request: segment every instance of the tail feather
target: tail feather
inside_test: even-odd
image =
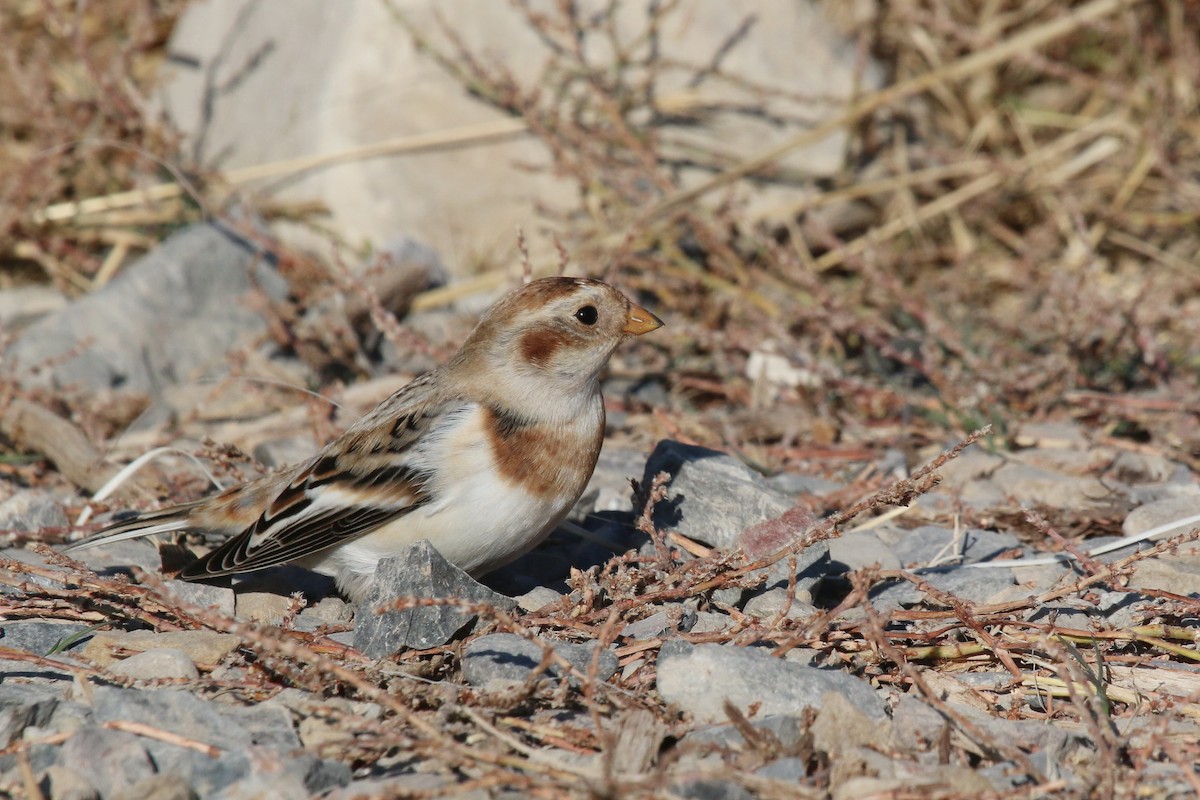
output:
[[[121,541],[187,530],[192,527],[189,523],[189,514],[196,504],[187,504],[149,513],[108,526],[83,539],[63,549],[67,553],[115,543]]]

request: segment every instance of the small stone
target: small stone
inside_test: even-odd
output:
[[[1033,465],[1010,462],[997,469],[991,476],[992,485],[1005,495],[1024,505],[1043,505],[1057,508],[1090,509],[1108,501],[1113,492],[1101,479],[1089,476],[1067,474]]]
[[[629,639],[642,640],[690,632],[697,622],[697,613],[691,608],[682,604],[671,604],[666,608],[642,619],[627,624],[621,631],[620,635]]]
[[[814,475],[804,475],[788,472],[783,472],[766,479],[767,485],[779,492],[792,496],[822,496],[845,488],[845,484]]]
[[[911,529],[903,529],[892,527],[884,527],[877,531],[884,547],[894,553],[904,568],[912,569],[947,563],[960,563],[954,556],[961,555],[961,563],[991,560],[1001,554],[1019,548],[1021,542],[1011,534],[971,528],[958,531],[931,525]]]
[[[304,784],[303,776],[281,768],[266,772],[258,769],[225,786],[213,796],[214,800],[262,800],[267,797],[273,800],[307,800],[311,795]]]
[[[711,778],[683,780],[672,786],[669,796],[683,798],[687,800],[754,800],[754,796],[746,789],[734,781],[730,780]]]
[[[789,497],[771,488],[763,477],[729,454],[665,439],[656,446],[646,465],[641,485],[648,487],[659,472],[670,474],[666,499],[657,504],[653,517],[655,525],[664,530],[674,530],[687,537],[715,547],[728,548],[735,545],[743,531],[758,523],[779,517],[794,506]]]
[[[462,666],[464,678],[473,686],[483,686],[495,680],[517,683],[524,682],[545,656],[543,647],[518,635],[500,633],[480,637],[471,642],[465,649]],[[583,643],[544,642],[584,675],[589,674],[595,657],[596,645]],[[607,681],[618,669],[618,659],[610,649],[600,651],[597,667],[596,681]],[[558,664],[552,663],[547,671],[557,678],[564,673]]]
[[[809,774],[808,760],[794,757],[785,757],[773,761],[755,772],[758,777],[789,782],[795,784],[807,778]]]
[[[999,468],[1006,463],[1005,458],[977,448],[971,448],[961,453],[954,459],[941,466],[938,471],[942,478],[942,485],[949,488],[961,490],[971,485],[984,482]]]
[[[1156,589],[1183,596],[1200,596],[1200,557],[1181,553],[1148,558],[1140,562],[1127,584],[1129,589]]]
[[[66,387],[84,391],[119,387],[123,390],[150,393],[190,380],[207,369],[225,367],[226,356],[238,343],[267,329],[263,314],[241,299],[254,290],[280,299],[286,292],[286,282],[260,247],[218,223],[200,223],[175,232],[103,286],[72,301],[66,307],[30,325],[9,348],[5,358],[21,363],[18,379],[27,385]]]
[[[328,597],[304,609],[298,614],[293,623],[293,628],[300,631],[312,632],[323,626],[330,626],[343,625],[349,623],[353,615],[351,606],[339,598]]]
[[[59,800],[98,800],[99,794],[94,786],[82,775],[74,770],[56,764],[50,766],[45,772],[39,782],[39,786],[44,796]]]
[[[88,548],[71,554],[72,557],[98,572],[102,572],[110,570],[127,572],[130,567],[137,566],[153,573],[159,572],[162,564],[157,547],[154,543],[146,539],[129,539]]]
[[[178,648],[163,647],[146,650],[109,666],[107,671],[111,674],[141,680],[172,679],[198,679],[199,673],[194,663],[186,653]]]
[[[37,490],[28,489],[20,491],[0,503],[0,530],[28,532],[38,531],[44,528],[60,528],[68,525],[67,517],[59,503],[50,494]]]
[[[184,652],[195,665],[210,666],[219,663],[239,646],[239,638],[231,634],[223,634],[211,631],[178,631],[159,633],[148,631],[105,631],[97,633],[81,652],[82,657],[99,666],[106,667],[118,660],[112,653],[117,648],[139,652],[164,647],[176,648]]]
[[[32,726],[43,727],[47,724],[61,699],[59,693],[51,689],[29,684],[5,682],[0,684],[0,749],[5,748],[21,735],[25,728]]]
[[[549,587],[538,586],[519,596],[514,598],[519,608],[523,611],[530,613],[538,611],[547,606],[561,602],[563,595]]]
[[[195,800],[197,796],[183,776],[172,774],[163,774],[159,773],[143,779],[114,796],[111,800]]]
[[[714,644],[696,645],[690,653],[663,657],[661,649],[657,672],[657,687],[664,700],[680,708],[702,723],[727,722],[724,704],[729,701],[750,719],[773,714],[799,715],[807,708],[819,708],[824,702],[825,695],[831,692],[841,694],[855,707],[871,719],[882,720],[885,715],[883,702],[868,684],[848,674],[791,663],[773,657],[763,650]]]
[[[806,591],[797,591],[789,605],[787,588],[775,587],[755,595],[746,602],[743,611],[749,616],[760,618],[772,618],[787,609],[786,619],[808,619],[817,611],[812,603],[812,596]]]
[[[828,543],[830,561],[837,573],[847,572],[878,564],[883,569],[901,569],[900,558],[872,531],[859,531],[846,534]]]
[[[242,592],[236,594],[235,605],[235,615],[240,620],[247,620],[272,625],[280,625],[284,620],[289,609],[293,602],[291,597],[267,592]]]
[[[0,630],[0,646],[6,647],[41,656],[49,655],[53,652],[70,652],[81,647],[92,635],[91,628],[85,625],[38,620],[15,620],[4,622]]]
[[[1010,589],[1014,584],[1012,571],[999,569],[975,570],[951,567],[920,571],[919,576],[936,589],[969,602],[984,603]],[[878,610],[889,610],[904,607],[909,607],[925,602],[937,602],[906,580],[881,584],[871,593],[871,602]]]
[[[798,598],[810,601],[822,579],[832,571],[828,542],[821,541],[810,545],[789,557],[782,558],[767,568],[763,588],[786,588],[791,580],[793,567],[795,570],[795,591]]]
[[[1161,500],[1133,509],[1126,517],[1122,526],[1125,536],[1137,536],[1151,529],[1178,522],[1182,520],[1200,516],[1200,496],[1182,496]],[[1173,533],[1178,534],[1188,529],[1200,526],[1200,521],[1179,525],[1178,529],[1171,532],[1164,532],[1159,538],[1168,538]]]
[[[945,717],[933,708],[913,695],[901,695],[892,713],[893,741],[897,747],[902,747],[910,751],[924,752],[934,748],[947,732],[950,724]]]
[[[155,764],[137,736],[123,731],[110,730],[94,726],[87,726],[76,731],[59,749],[58,764],[81,775],[86,775],[88,781],[98,790],[102,797],[108,798],[155,774]]]
[[[234,613],[234,597],[232,589],[224,587],[186,581],[174,580],[168,580],[164,582],[169,594],[187,603],[231,617]]]
[[[354,647],[372,658],[384,658],[403,648],[425,649],[446,643],[475,619],[475,614],[455,604],[435,605],[377,613],[377,609],[399,598],[452,599],[489,605],[505,610],[514,609],[514,601],[487,588],[447,561],[428,541],[423,540],[409,547],[404,554],[379,561],[372,587],[367,597],[355,610]]]
[[[731,607],[740,607],[744,599],[746,593],[744,589],[733,587],[728,588],[715,589],[711,594],[711,600],[714,605],[723,605]]]
[[[1087,447],[1088,443],[1081,426],[1072,422],[1059,422],[1031,422],[1021,425],[1014,436],[1013,443],[1022,448],[1072,449],[1080,450]]]
[[[890,721],[869,717],[840,693],[827,693],[824,698],[811,729],[815,748],[831,754],[850,752],[860,747],[888,747],[892,737],[892,725]]]

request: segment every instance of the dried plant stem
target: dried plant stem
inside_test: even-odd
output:
[[[1023,53],[1030,52],[1078,28],[1108,16],[1123,8],[1137,4],[1140,0],[1092,0],[1052,19],[938,69],[861,98],[842,114],[820,125],[792,137],[767,151],[692,188],[674,194],[639,216],[636,224],[646,224],[660,220],[705,195],[770,166],[794,150],[814,144],[879,109],[943,83],[973,75]]]

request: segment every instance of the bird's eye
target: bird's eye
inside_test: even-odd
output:
[[[585,305],[577,310],[574,316],[584,324],[590,326],[595,324],[598,319],[598,313],[596,307],[589,305]]]

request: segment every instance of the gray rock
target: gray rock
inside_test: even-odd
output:
[[[184,652],[195,664],[204,666],[218,664],[240,645],[237,636],[206,630],[156,632],[145,630],[131,631],[98,631],[85,646],[82,652],[83,657],[100,666],[107,666],[115,661],[114,650],[142,651],[166,647],[176,648]]]
[[[302,746],[299,735],[294,726],[291,712],[284,706],[259,703],[255,705],[245,706],[219,706],[221,715],[235,720],[237,725],[248,733],[252,744],[257,747],[269,748],[279,753],[287,753]]]
[[[67,299],[60,291],[49,285],[9,286],[0,292],[0,329],[14,333],[18,332],[39,318],[62,308],[67,303]]]
[[[688,537],[715,547],[728,548],[737,544],[739,535],[753,525],[780,516],[794,505],[786,495],[771,488],[763,477],[728,454],[664,439],[656,447],[647,462],[642,482],[647,487],[660,471],[670,474],[666,499],[656,506],[653,518],[656,526],[664,530],[674,530]]]
[[[99,800],[99,794],[95,787],[82,775],[74,770],[55,764],[47,769],[39,782],[39,786],[44,796],[58,800]]]
[[[764,778],[797,784],[809,776],[808,760],[794,757],[784,757],[773,761],[756,771],[757,776]]]
[[[48,655],[52,652],[70,652],[85,643],[91,637],[91,630],[89,626],[76,623],[35,620],[4,621],[0,630],[0,645],[41,656]]]
[[[791,581],[793,567],[795,570],[795,587],[796,597],[807,602],[811,601],[821,580],[832,571],[829,543],[822,541],[809,545],[795,554],[794,568],[791,558],[782,558],[767,568],[763,589],[786,588]]]
[[[1092,621],[1098,621],[1102,619],[1103,615],[1100,610],[1079,600],[1078,608],[1067,602],[1061,602],[1045,604],[1031,610],[1027,614],[1025,618],[1032,622],[1048,623],[1052,620],[1055,627],[1082,630],[1092,630]]]
[[[904,568],[915,569],[926,567],[940,560],[944,563],[954,554],[961,554],[963,563],[990,560],[1005,552],[1020,547],[1020,542],[1015,535],[971,528],[959,531],[957,540],[954,530],[928,525],[913,529],[904,529],[893,527],[884,527],[877,531],[886,548],[894,554]]]
[[[81,775],[86,775],[89,782],[106,798],[116,795],[120,792],[155,774],[155,764],[139,737],[127,732],[111,730],[93,726],[87,726],[77,731],[63,744],[58,753],[58,764]]]
[[[711,595],[712,603],[735,607],[740,607],[745,599],[746,591],[737,587],[714,589]]]
[[[696,645],[690,653],[663,657],[661,651],[657,669],[657,687],[664,700],[682,709],[699,722],[711,723],[727,721],[724,705],[727,700],[750,718],[774,714],[799,715],[807,708],[820,708],[827,693],[841,694],[868,717],[881,720],[885,715],[883,702],[868,684],[848,674],[782,661],[761,650],[714,644]]]
[[[323,626],[341,625],[350,622],[353,615],[351,606],[339,598],[327,597],[301,611],[293,622],[293,628],[297,630],[311,632]]]
[[[491,682],[520,683],[525,681],[542,659],[544,652],[542,647],[516,634],[498,633],[477,638],[465,648],[462,667],[464,678],[473,686],[486,686]],[[595,644],[555,642],[548,642],[552,649],[583,674],[587,675],[597,654]],[[596,677],[599,682],[607,681],[618,669],[618,659],[611,650],[606,649],[599,652]],[[556,663],[548,668],[549,675],[560,677],[564,671]]]
[[[901,695],[892,713],[893,740],[897,746],[912,751],[923,752],[935,748],[949,726],[949,722],[935,709],[913,695]]]
[[[153,394],[163,386],[185,382],[221,364],[232,347],[266,327],[266,321],[243,300],[254,288],[282,298],[286,284],[254,244],[215,224],[197,224],[175,234],[99,290],[79,298],[65,308],[30,325],[9,349],[8,357],[20,360],[26,383],[93,390],[113,388]],[[28,372],[32,366],[43,364],[49,359],[57,359],[52,367],[35,375]],[[78,350],[70,359],[62,355]]]
[[[748,721],[752,728],[768,734],[778,741],[784,751],[796,750],[808,735],[808,729],[801,717],[789,715],[768,715]],[[746,741],[741,731],[737,726],[728,723],[698,730],[687,734],[684,741],[687,745],[700,747],[713,746],[723,749],[743,749],[746,745]]]
[[[47,528],[56,528],[66,526],[68,522],[66,515],[61,506],[55,498],[47,493],[37,490],[22,490],[0,503],[0,530],[31,532]]]
[[[178,580],[168,580],[164,582],[169,594],[187,603],[206,609],[214,610],[226,616],[234,616],[234,594],[232,589],[225,587]]]
[[[232,714],[226,713],[222,707],[179,689],[138,690],[98,685],[93,691],[93,711],[96,721],[100,723],[117,720],[140,722],[197,741],[216,746],[222,749],[243,749],[253,743],[251,735]]]
[[[695,610],[686,604],[675,603],[642,619],[629,623],[621,630],[620,635],[629,639],[642,640],[690,632],[696,624],[698,618]]]
[[[60,701],[60,694],[52,689],[34,685],[8,682],[0,683],[0,749],[6,747],[13,741],[19,737],[26,727],[31,726],[45,727]]]
[[[705,778],[682,781],[675,784],[671,787],[670,796],[684,798],[688,800],[754,800],[754,796],[745,788],[731,780],[712,778]]]
[[[963,452],[956,458],[942,466],[938,471],[942,478],[942,486],[961,490],[973,484],[984,482],[998,469],[1007,462],[1004,457],[976,448],[971,448]]]
[[[355,616],[354,647],[372,658],[385,658],[403,647],[421,649],[444,644],[475,619],[475,614],[453,604],[419,607],[406,610],[377,613],[376,609],[402,597],[453,599],[485,604],[509,611],[516,606],[513,600],[490,590],[447,561],[426,541],[422,540],[409,548],[404,554],[381,560],[377,568],[372,588],[364,601],[357,606]]]
[[[306,790],[313,795],[317,795],[338,787],[346,786],[351,783],[353,775],[351,768],[347,765],[339,761],[306,756],[294,762],[302,766],[308,764],[303,773],[303,783]]]
[[[109,673],[139,680],[174,679],[187,679],[194,680],[199,677],[199,672],[190,657],[183,651],[177,648],[164,647],[147,650],[112,664],[108,669]]]
[[[316,441],[311,434],[305,433],[281,439],[276,439],[258,444],[253,450],[252,454],[255,460],[268,467],[276,469],[306,461],[319,448],[322,443]]]
[[[155,541],[144,539],[130,539],[92,547],[72,553],[71,557],[85,564],[96,572],[115,571],[128,572],[130,567],[137,566],[154,573],[160,572],[162,563]]]
[[[1126,517],[1122,526],[1125,536],[1136,536],[1146,531],[1190,517],[1200,515],[1200,495],[1174,497],[1161,500],[1133,509]],[[1181,526],[1175,531],[1163,534],[1158,538],[1169,538],[1173,533],[1177,534],[1196,527],[1200,527],[1200,522],[1185,526]]]
[[[216,800],[260,800],[265,797],[274,800],[306,800],[312,795],[303,783],[303,775],[298,775],[293,770],[277,769],[267,771],[255,771],[224,787],[212,797]]]
[[[789,606],[786,588],[778,586],[759,593],[747,600],[743,609],[744,613],[750,616],[758,618],[772,618],[787,608],[786,618],[791,619],[806,619],[812,616],[816,610],[812,603],[812,596],[806,591],[797,591]]]
[[[118,792],[111,800],[195,800],[197,795],[182,776],[174,774],[163,774],[159,773],[143,779],[124,790]]]
[[[965,601],[977,603],[988,602],[1014,585],[1012,570],[972,570],[950,567],[921,571],[918,575],[936,589],[955,596]],[[924,602],[937,603],[910,582],[900,580],[881,585],[872,592],[871,602],[877,609],[886,610],[911,606]]]
[[[845,534],[828,542],[829,557],[832,564],[844,565],[844,570],[838,568],[837,572],[850,571],[877,564],[884,569],[901,569],[901,561],[891,547],[886,545],[874,531],[859,531]]]
[[[1130,589],[1157,589],[1183,596],[1200,596],[1200,556],[1177,553],[1147,559],[1137,564],[1135,571],[1127,584]]]
[[[538,586],[515,598],[516,603],[521,610],[527,612],[536,612],[549,605],[562,602],[563,595],[553,589],[543,586]]]
[[[252,592],[237,592],[235,600],[235,613],[239,620],[245,620],[272,625],[279,625],[284,621],[286,613],[291,606],[292,600],[291,596],[265,592]]]
[[[783,472],[770,477],[766,481],[767,485],[775,490],[791,496],[803,495],[807,496],[814,495],[821,496],[845,488],[845,484],[814,475],[804,475],[788,472]]]
[[[1032,465],[1010,462],[997,469],[991,476],[991,483],[999,491],[1020,504],[1072,508],[1089,509],[1109,501],[1112,493],[1110,487],[1096,477],[1068,474]]]
[[[1048,421],[1044,422],[1028,422],[1020,425],[1013,438],[1016,445],[1023,448],[1068,449],[1082,450],[1089,445],[1083,429],[1079,424],[1068,421]]]

